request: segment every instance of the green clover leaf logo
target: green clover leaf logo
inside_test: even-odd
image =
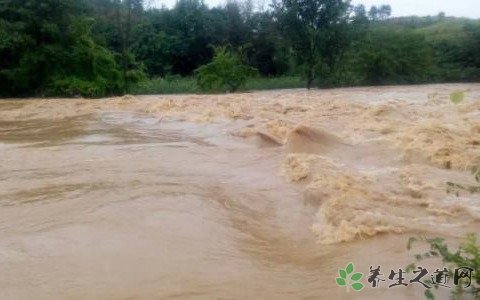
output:
[[[346,267],[345,269],[339,269],[339,277],[336,278],[336,282],[338,286],[344,286],[348,289],[346,290],[348,291],[350,287],[355,291],[361,291],[364,287],[364,285],[360,282],[361,278],[362,280],[363,274],[358,272],[354,272],[354,267],[353,263],[349,263]]]

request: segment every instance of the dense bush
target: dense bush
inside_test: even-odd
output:
[[[47,95],[59,96],[63,95],[68,96],[74,96],[79,95],[87,97],[99,97],[120,92],[123,81],[118,64],[116,63],[114,55],[106,49],[95,44],[90,36],[90,25],[88,20],[81,20],[72,24],[69,34],[72,42],[58,62],[60,66],[48,79],[45,91]]]
[[[111,94],[121,93],[126,80],[140,80],[142,75],[134,70],[129,70],[123,74],[115,56],[112,52],[96,43],[92,38],[91,31],[94,21],[83,14],[84,8],[83,1],[73,1],[69,0],[53,1],[28,0],[21,4],[17,1],[10,0],[3,1],[0,7],[0,70],[0,96],[23,95],[80,96],[93,97],[99,97]]]
[[[246,84],[248,78],[253,76],[257,73],[255,68],[243,64],[238,54],[229,51],[224,47],[216,48],[213,60],[209,64],[199,67],[195,72],[198,86],[202,91],[227,91],[234,92]]]
[[[414,242],[421,241],[426,242],[430,249],[424,253],[415,255],[416,260],[419,261],[430,258],[441,258],[442,262],[447,264],[448,276],[453,277],[455,268],[463,268],[467,267],[473,269],[470,285],[467,289],[462,289],[461,284],[452,288],[450,299],[466,299],[465,295],[469,295],[468,299],[480,299],[480,272],[477,271],[480,269],[480,245],[478,242],[476,233],[473,233],[466,236],[465,241],[455,250],[451,250],[443,238],[410,238],[406,249],[410,250]],[[436,298],[432,290],[428,289],[425,292],[426,299],[433,300]],[[440,287],[430,279],[426,279],[424,283],[434,285],[435,290]],[[416,269],[416,264],[413,263],[406,267],[408,272]],[[460,282],[467,281],[463,284],[469,284],[468,279],[461,279]]]
[[[350,42],[348,38],[349,27],[348,23],[353,20],[350,13],[350,2],[343,0],[317,0],[299,1],[284,0],[275,2],[274,9],[284,36],[293,50],[293,55],[300,70],[307,83],[307,87],[310,88],[316,80],[321,80],[333,75],[337,66],[342,53],[346,50]]]

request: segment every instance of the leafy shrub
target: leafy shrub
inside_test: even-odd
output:
[[[469,234],[457,250],[451,251],[442,238],[420,239],[430,245],[430,250],[422,254],[414,255],[417,261],[433,257],[440,257],[444,263],[448,265],[448,276],[453,278],[453,269],[457,268],[468,267],[474,269],[471,285],[467,290],[463,290],[459,285],[452,289],[452,299],[457,299],[465,292],[473,295],[473,299],[480,299],[480,246],[477,242],[477,238],[475,234]],[[480,193],[480,167],[473,167],[472,173],[478,186],[465,186],[447,181],[447,193],[455,193],[458,197],[460,191],[468,191],[471,193]],[[413,237],[408,240],[407,249],[410,250],[414,242],[419,241],[419,239]],[[434,295],[430,290],[426,290],[425,295],[427,299],[435,299]],[[413,262],[407,268],[407,272],[417,268]],[[433,284],[428,278],[425,282],[427,284]],[[434,285],[435,289],[438,289],[438,285]]]
[[[462,289],[459,285],[452,289],[452,299],[459,299],[464,292],[472,295],[474,299],[480,299],[480,246],[477,242],[477,238],[475,234],[469,234],[457,250],[451,251],[443,239],[439,238],[425,239],[423,241],[430,245],[430,250],[422,254],[415,255],[416,260],[419,261],[427,258],[438,257],[442,259],[442,262],[447,264],[450,278],[452,278],[454,273],[455,268],[469,267],[473,269],[471,286],[467,289]],[[413,243],[419,240],[419,239],[411,237],[408,242],[407,249],[410,250]],[[435,299],[435,297],[430,290],[426,290],[425,295],[427,299]],[[407,271],[410,271],[416,268],[415,264],[411,264],[407,267]],[[428,278],[425,283],[428,284],[433,284]],[[438,285],[434,285],[435,289],[438,289]]]
[[[140,80],[143,74],[142,70],[130,68],[122,77],[122,71],[113,52],[95,42],[92,35],[92,28],[94,20],[81,14],[81,1],[52,1],[28,1],[29,5],[23,5],[17,1],[6,1],[6,5],[0,6],[0,58],[0,96],[21,95],[77,96],[96,97],[120,93],[125,83]],[[46,17],[43,10],[57,13]],[[10,13],[11,9],[18,13]]]
[[[72,44],[68,47],[68,51],[62,51],[62,56],[58,64],[60,68],[51,74],[47,81],[47,85],[45,89],[45,94],[53,96],[70,96],[101,97],[110,94],[118,93],[123,82],[119,67],[114,56],[111,52],[95,43],[90,36],[90,24],[88,19],[81,19],[73,22],[69,33]]]
[[[131,92],[131,86],[139,82],[146,80],[146,75],[144,71],[145,68],[143,64],[137,61],[135,56],[132,53],[128,52],[124,54],[125,56],[121,53],[114,53],[114,59],[120,73],[120,83],[119,92],[125,94]]]
[[[204,91],[227,91],[234,92],[245,85],[248,78],[254,76],[257,70],[253,68],[242,63],[242,62],[238,55],[229,51],[224,47],[216,48],[214,57],[211,63],[201,66],[195,71],[198,87]]]

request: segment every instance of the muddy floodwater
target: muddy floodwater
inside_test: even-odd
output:
[[[413,255],[427,249],[425,245],[411,252],[405,249],[410,236],[440,236],[455,244],[468,232],[480,232],[480,196],[464,193],[458,196],[446,193],[446,181],[473,186],[470,168],[480,164],[480,84],[439,85],[323,90],[287,90],[225,95],[136,96],[92,100],[78,99],[48,99],[0,100],[0,299],[352,299],[422,299],[424,290],[421,286],[388,288],[387,283],[375,289],[368,286],[361,292],[348,291],[335,285],[338,269],[353,261],[357,270],[367,274],[370,266],[381,266],[384,274],[413,262]],[[465,99],[460,103],[451,103],[449,95],[458,90],[464,91]]]

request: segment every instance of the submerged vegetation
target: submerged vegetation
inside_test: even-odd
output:
[[[256,7],[254,0],[228,1],[222,6],[209,7],[201,0],[179,0],[173,8],[146,6],[143,0],[4,0],[0,4],[0,96],[31,96],[35,95],[100,97],[107,95],[129,93],[170,93],[208,91],[227,91],[287,87],[310,87],[395,84],[464,81],[480,80],[480,21],[449,17],[442,14],[437,16],[390,18],[392,8],[386,5],[368,8],[362,5],[354,6],[347,0],[274,1],[270,6]],[[217,62],[213,61],[216,49],[241,49],[241,55],[231,51],[217,52]],[[217,67],[230,62],[229,71]],[[299,82],[291,78],[302,78],[303,83]]]
[[[452,182],[447,182],[447,193],[452,193],[456,195],[458,197],[462,191],[464,192],[468,192],[472,194],[476,193],[480,193],[480,167],[473,167],[471,171],[474,178],[476,184],[474,185],[464,185]]]

